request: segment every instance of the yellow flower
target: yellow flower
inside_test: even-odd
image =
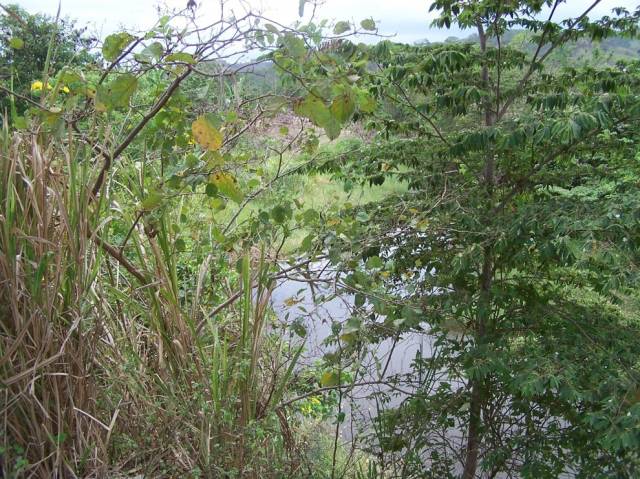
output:
[[[70,91],[68,87],[67,86],[63,86],[62,88],[62,92],[66,94],[68,94]]]
[[[42,81],[38,80],[32,82],[31,87],[31,91],[42,91],[44,87],[44,85]],[[52,86],[48,83],[46,85],[47,90],[51,90]]]

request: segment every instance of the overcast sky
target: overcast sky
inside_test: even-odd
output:
[[[317,10],[316,17],[337,20],[353,20],[358,22],[364,18],[372,17],[378,23],[381,33],[396,35],[395,40],[410,43],[423,39],[438,41],[452,35],[459,36],[468,35],[457,30],[437,30],[428,27],[434,16],[428,14],[429,0],[325,0],[324,5]],[[62,15],[77,19],[80,24],[89,24],[91,32],[96,32],[102,37],[124,26],[136,29],[143,29],[152,25],[157,16],[154,7],[160,3],[158,0],[61,0]],[[246,3],[264,12],[265,15],[284,24],[290,24],[298,19],[298,0],[245,0]],[[40,12],[55,15],[58,7],[58,0],[10,0],[5,3],[16,3],[33,13]],[[624,6],[631,10],[637,6],[639,0],[603,0],[593,12],[591,17],[609,14],[614,6]],[[579,14],[589,2],[585,0],[568,0],[558,11],[556,18],[565,18]],[[197,0],[202,16],[213,15],[213,10],[220,0]],[[188,0],[162,0],[162,3],[172,7],[184,7]]]

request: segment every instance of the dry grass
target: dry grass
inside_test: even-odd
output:
[[[96,477],[143,474],[152,477],[220,477],[227,473],[241,477],[275,477],[294,474],[299,465],[285,412],[276,408],[288,386],[297,357],[281,341],[267,334],[271,288],[263,253],[254,265],[245,254],[237,283],[227,292],[243,291],[234,302],[212,316],[204,306],[205,283],[210,276],[210,260],[203,261],[193,284],[187,287],[178,280],[176,258],[163,216],[153,233],[139,227],[133,230],[125,254],[152,280],[141,282],[104,251],[94,233],[108,234],[107,200],[89,201],[91,179],[90,151],[69,137],[53,138],[42,132],[11,135],[5,125],[1,138],[0,205],[0,363],[2,427],[0,471],[9,477]]]
[[[2,393],[2,426],[5,467],[27,461],[29,470],[36,477],[64,477],[86,470],[101,471],[107,452],[111,417],[96,417],[96,369],[94,361],[99,329],[97,314],[90,314],[92,286],[98,263],[88,244],[86,229],[92,220],[87,203],[87,190],[77,186],[84,184],[78,176],[84,174],[70,150],[56,148],[53,143],[45,147],[37,139],[37,135],[10,135],[5,127],[2,140],[2,161],[0,175],[0,294],[2,299],[0,344],[2,349],[0,368],[4,386]]]

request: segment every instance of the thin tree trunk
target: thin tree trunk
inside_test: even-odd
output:
[[[471,388],[470,412],[464,468],[461,479],[473,479],[476,475],[482,435],[482,422],[481,411],[486,398],[486,387],[482,378],[470,380]],[[491,245],[484,247],[484,261],[480,281],[480,296],[479,300],[475,336],[476,346],[485,340],[486,328],[490,313],[490,292],[493,276],[493,251]]]
[[[473,479],[476,473],[478,462],[481,434],[480,430],[481,426],[482,387],[479,381],[472,381],[472,389],[470,407],[470,417],[468,431],[468,436],[465,462],[462,479]]]
[[[475,479],[478,466],[480,449],[482,438],[482,418],[481,413],[483,404],[486,400],[486,387],[482,378],[470,379],[471,394],[470,403],[470,415],[467,436],[467,444],[462,479]],[[493,275],[493,248],[490,242],[483,248],[483,265],[479,282],[480,293],[475,329],[475,340],[476,346],[484,342],[487,324],[491,309],[491,290]],[[485,161],[483,178],[489,199],[493,196],[493,189],[495,173],[494,155],[489,151]],[[484,108],[485,126],[493,126],[495,116],[491,109],[491,102],[487,101]],[[478,21],[478,31],[481,51],[485,54],[487,41],[486,34],[480,20]],[[489,74],[486,59],[482,69],[482,82],[485,89],[489,88]]]

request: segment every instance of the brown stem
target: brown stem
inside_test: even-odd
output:
[[[135,277],[144,285],[149,284],[149,281],[145,275],[141,272],[116,248],[103,240],[98,236],[89,232],[88,235],[91,240],[124,267],[129,273]]]
[[[482,401],[480,384],[472,381],[472,388],[470,406],[470,420],[468,430],[468,436],[464,467],[462,479],[474,479],[477,468],[480,444],[481,434],[480,430],[481,424],[481,409]]]
[[[160,110],[168,101],[184,79],[193,71],[188,69],[177,77],[174,80],[161,96],[151,109],[133,129],[129,133],[122,143],[110,154],[106,152],[103,153],[104,163],[92,190],[92,198],[96,198],[101,189],[108,171],[111,167],[112,162],[122,154],[122,153],[137,136],[150,120],[155,117]]]

